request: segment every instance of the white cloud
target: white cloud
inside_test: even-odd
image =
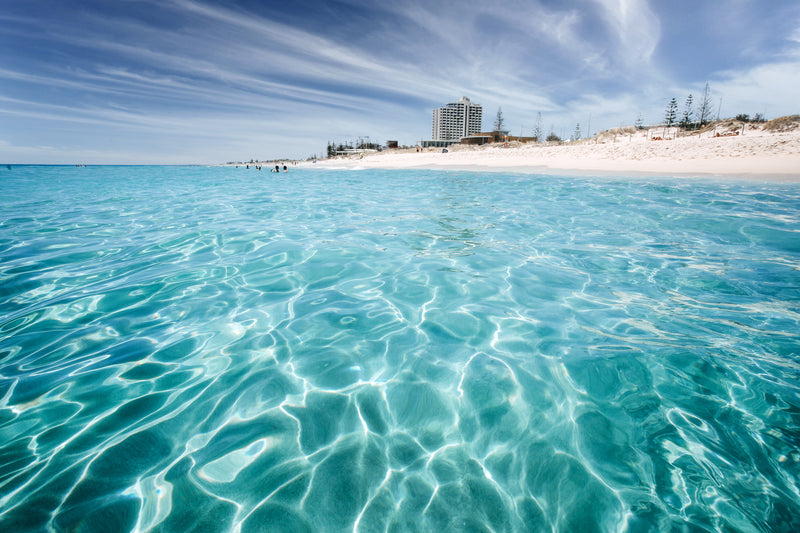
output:
[[[0,112],[28,132],[28,137],[8,138],[20,145],[63,146],[46,127],[51,122],[90,141],[98,128],[120,131],[115,153],[122,153],[123,142],[133,142],[144,133],[160,141],[158,150],[228,159],[225,153],[243,150],[248,158],[266,149],[306,156],[337,136],[372,135],[409,143],[430,135],[430,109],[464,95],[484,105],[487,127],[500,106],[512,131],[532,129],[538,111],[547,126],[570,129],[592,117],[593,130],[632,122],[640,110],[648,122],[660,119],[667,97],[699,92],[691,80],[676,79],[654,61],[663,28],[652,7],[645,0],[587,0],[564,7],[535,0],[512,0],[496,6],[477,1],[421,3],[415,0],[399,0],[378,6],[358,0],[347,0],[358,13],[366,11],[374,24],[354,34],[332,22],[318,34],[299,19],[272,19],[230,4],[225,7],[202,0],[145,1],[171,30],[145,22],[136,12],[74,12],[76,20],[30,38],[42,46],[73,51],[75,61],[55,62],[48,56],[35,57],[29,63],[0,61],[0,79],[8,82],[0,90]],[[758,98],[785,102],[797,81],[796,65],[789,62],[709,76],[713,89],[732,105],[743,106],[735,112],[753,112]],[[797,51],[799,29],[782,41]],[[32,15],[18,22],[24,28],[40,21]],[[28,142],[36,132],[43,137],[42,143]],[[29,37],[21,30],[13,35],[22,41]],[[783,58],[798,57],[783,51]]]
[[[761,65],[744,71],[727,71],[718,73],[710,85],[717,99],[722,98],[722,116],[731,116],[741,113],[753,114],[758,113],[766,113],[768,119],[800,112],[798,108],[797,88],[800,87],[800,62],[781,62]]]
[[[90,149],[83,147],[56,145],[24,145],[14,144],[0,139],[0,159],[8,164],[75,164],[79,163],[104,164],[124,164],[129,163],[134,164],[142,161],[140,152],[127,150]],[[155,156],[149,163],[158,164],[168,164],[177,162],[169,157],[160,158]],[[188,163],[192,161],[184,161]]]
[[[614,32],[619,41],[618,45],[621,57],[627,62],[645,64],[649,61],[660,39],[660,24],[658,19],[650,8],[646,0],[595,0],[602,9],[603,17]]]

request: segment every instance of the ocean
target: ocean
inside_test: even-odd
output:
[[[0,167],[0,520],[3,531],[364,531],[631,531],[800,531],[800,186],[719,179],[627,178],[413,170],[367,171],[290,168],[287,174],[232,167]]]

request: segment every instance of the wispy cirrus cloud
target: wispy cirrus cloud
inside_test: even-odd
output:
[[[301,156],[320,151],[329,138],[349,134],[413,142],[430,135],[430,109],[465,95],[483,104],[486,127],[500,106],[512,131],[531,129],[540,111],[545,123],[572,130],[575,123],[591,121],[593,130],[632,122],[640,111],[648,122],[661,119],[664,102],[711,82],[713,90],[733,108],[767,100],[772,113],[787,111],[795,100],[783,88],[796,82],[800,9],[790,0],[775,0],[768,5],[751,0],[738,0],[720,17],[715,7],[682,0],[667,4],[643,0],[580,0],[568,4],[539,0],[517,0],[491,5],[476,0],[431,2],[404,0],[379,4],[362,0],[268,4],[235,0],[222,4],[201,0],[139,0],[128,2],[32,0],[10,4],[0,15],[0,47],[11,52],[0,56],[0,112],[6,131],[0,157],[12,160],[14,146],[55,146],[80,150],[102,140],[111,154],[133,153],[128,146],[146,146],[140,158],[212,161],[266,153]],[[741,28],[745,16],[747,29],[737,41],[728,34]],[[99,137],[98,131],[113,131],[114,135]]]
[[[623,61],[629,64],[638,65],[647,65],[660,40],[660,22],[646,0],[595,0],[601,8],[602,17],[612,31],[612,35],[618,39],[616,50],[620,51]]]

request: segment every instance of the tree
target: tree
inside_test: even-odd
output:
[[[681,119],[681,125],[684,129],[689,128],[692,122],[693,114],[693,95],[689,94],[686,100],[683,115]]]
[[[498,108],[497,114],[496,117],[494,124],[494,131],[505,131],[504,128],[504,120],[501,108]]]
[[[580,126],[578,122],[571,138],[572,141],[576,141],[581,139],[581,135]]]
[[[710,94],[709,84],[706,83],[702,97],[698,105],[697,116],[699,122],[701,126],[708,124],[712,115],[712,100]]]
[[[551,131],[551,133],[547,136],[546,140],[549,141],[561,142],[561,139],[555,132]]]
[[[637,130],[640,130],[644,129],[642,116],[640,112],[635,122],[635,126]]]
[[[542,125],[542,121],[541,112],[538,112],[537,115],[536,123],[535,127],[533,131],[533,136],[536,138],[537,142],[541,142],[543,138]]]
[[[677,103],[675,98],[673,97],[668,104],[665,114],[665,122],[668,127],[672,126],[675,122],[677,117]]]

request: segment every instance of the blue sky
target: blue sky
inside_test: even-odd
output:
[[[385,3],[347,0],[329,2],[233,0],[0,0],[0,163],[213,163],[254,158],[301,157],[323,153],[328,140],[339,141],[362,136],[381,143],[393,138],[406,145],[431,136],[431,109],[466,96],[484,106],[484,128],[489,129],[500,106],[511,133],[530,134],[541,112],[543,129],[568,136],[579,122],[583,133],[633,123],[640,113],[645,123],[659,123],[669,98],[676,97],[681,111],[688,93],[697,100],[708,81],[715,106],[724,115],[765,113],[768,118],[800,113],[800,3],[796,0],[679,0],[471,1],[393,0]]]

